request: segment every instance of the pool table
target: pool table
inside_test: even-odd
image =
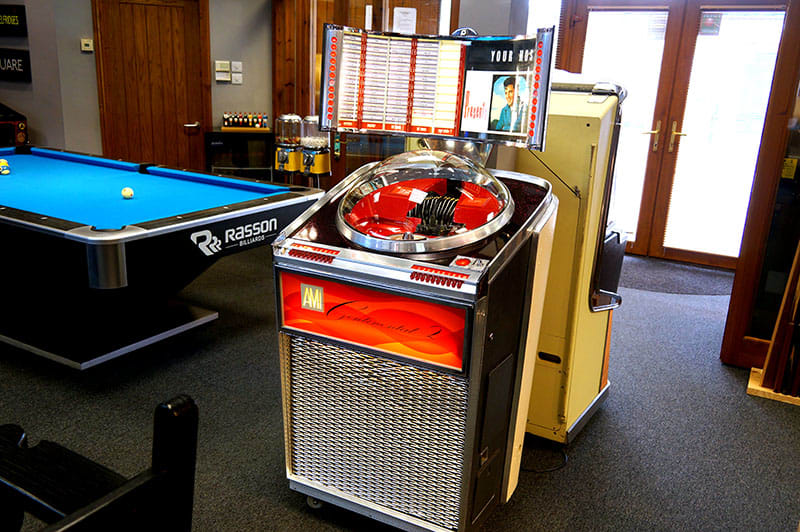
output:
[[[270,243],[282,228],[323,195],[321,190],[108,159],[51,149],[24,146],[15,148],[0,148],[0,157],[8,161],[11,173],[0,176],[0,245],[5,249],[0,264],[0,285],[6,304],[0,307],[0,340],[82,370],[216,318],[217,313],[173,301],[175,294],[221,257]],[[132,188],[133,198],[123,198],[122,188]]]

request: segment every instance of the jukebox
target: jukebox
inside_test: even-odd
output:
[[[325,25],[322,71],[326,73],[321,96],[320,130],[423,137],[415,149],[364,165],[334,186],[318,202],[286,228],[273,244],[282,384],[286,469],[290,487],[308,496],[310,502],[326,501],[407,530],[475,530],[498,504],[508,502],[517,484],[558,202],[548,181],[524,173],[485,169],[486,142],[542,150],[548,97],[553,28],[539,30],[535,38],[466,38],[397,35]]]
[[[366,165],[339,183],[281,234],[273,245],[277,299],[287,471],[290,487],[318,500],[327,501],[406,529],[459,530],[476,527],[493,507],[508,500],[517,483],[533,369],[557,205],[548,182],[532,176],[507,171],[490,171],[461,155],[433,150],[418,150]]]
[[[607,397],[610,386],[608,374],[613,309],[621,304],[618,287],[627,237],[615,224],[612,209],[615,159],[621,122],[621,108],[626,94],[624,88],[608,83],[585,83],[579,79],[553,84],[548,116],[547,147],[539,156],[521,151],[516,162],[515,170],[538,175],[558,175],[561,179],[552,179],[555,194],[559,199],[559,217],[552,254],[552,266],[548,279],[527,428],[528,433],[566,444],[576,436]]]

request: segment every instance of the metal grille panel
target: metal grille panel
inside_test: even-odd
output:
[[[289,465],[293,474],[362,499],[449,529],[457,529],[461,504],[462,466],[465,445],[468,396],[468,381],[463,377],[445,374],[303,338],[291,336],[285,344],[290,353],[284,353],[284,400],[287,404]]]

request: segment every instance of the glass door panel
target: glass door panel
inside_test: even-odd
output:
[[[613,81],[627,90],[628,95],[623,105],[622,122],[617,153],[614,201],[610,208],[610,219],[614,220],[619,228],[628,234],[631,243],[635,238],[646,172],[653,139],[650,134],[641,134],[651,130],[660,78],[668,17],[668,11],[618,11],[590,10],[588,19],[583,57],[582,72],[590,81]]]
[[[668,151],[678,151],[669,204],[663,247],[731,257],[738,256],[773,75],[775,62],[783,25],[784,13],[773,11],[701,11],[700,21],[682,124],[672,121],[664,136]]]

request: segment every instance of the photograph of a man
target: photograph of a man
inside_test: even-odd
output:
[[[526,81],[522,76],[494,75],[491,113],[490,130],[522,133],[526,114]]]

